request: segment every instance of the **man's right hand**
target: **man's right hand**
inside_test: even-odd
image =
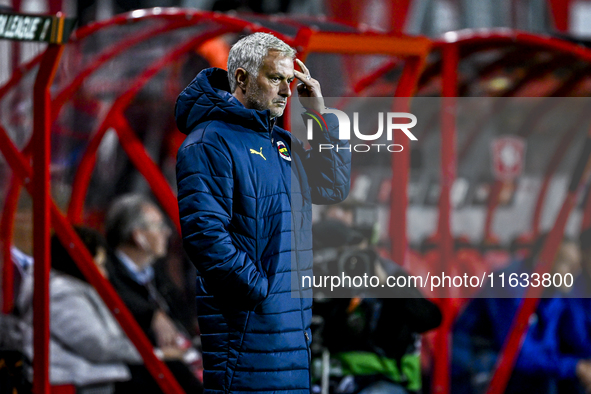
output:
[[[303,62],[299,59],[295,59],[296,63],[298,64],[302,71],[294,70],[294,74],[297,79],[301,81],[297,86],[298,93],[302,106],[307,109],[311,109],[319,113],[323,113],[325,108],[321,90],[320,83],[311,77],[310,72]]]
[[[152,321],[151,327],[156,337],[157,346],[161,348],[176,346],[177,342],[177,338],[180,334],[176,328],[173,322],[168,315],[161,310],[157,310],[154,314]]]

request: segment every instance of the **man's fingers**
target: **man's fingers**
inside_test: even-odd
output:
[[[306,85],[310,85],[310,84],[312,80],[311,78],[307,78],[310,76],[308,75],[296,70],[294,70],[294,76],[299,80]]]
[[[310,73],[308,69],[302,61],[298,59],[296,59],[297,64],[299,65],[302,70],[306,75],[310,75]]]

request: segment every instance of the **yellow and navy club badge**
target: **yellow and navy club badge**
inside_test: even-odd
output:
[[[283,141],[279,140],[277,143],[278,150],[281,157],[282,158],[287,161],[291,161],[292,160],[287,147]]]

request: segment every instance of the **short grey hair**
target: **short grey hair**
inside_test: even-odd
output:
[[[128,244],[132,242],[132,235],[134,230],[145,225],[145,216],[143,211],[146,206],[155,206],[151,199],[141,194],[125,194],[115,199],[108,210],[105,221],[105,229],[107,241],[110,247],[114,249],[124,244]]]
[[[227,66],[228,72],[228,77],[231,94],[235,91],[237,84],[235,77],[235,73],[238,68],[243,68],[255,78],[258,76],[258,71],[262,65],[264,58],[268,55],[270,51],[277,51],[288,57],[295,58],[296,50],[278,38],[270,34],[264,33],[254,33],[241,39],[233,45],[229,53]]]

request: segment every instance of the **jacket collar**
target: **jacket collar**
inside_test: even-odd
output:
[[[269,133],[275,125],[276,119],[271,119],[269,110],[262,111],[245,108],[230,92],[227,71],[217,68],[209,68],[200,72],[195,78],[181,93],[177,99],[175,110],[177,125],[180,131],[186,134],[190,133],[198,124],[212,120],[218,120],[242,126],[255,131]]]

